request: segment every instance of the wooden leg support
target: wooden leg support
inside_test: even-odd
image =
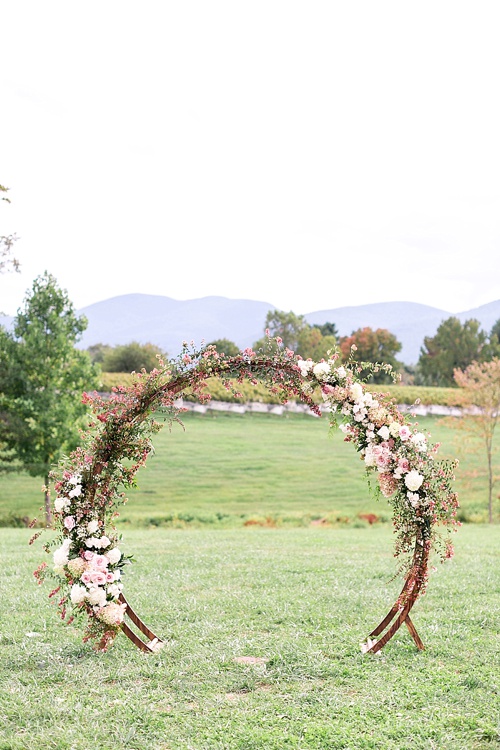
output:
[[[420,593],[427,569],[429,550],[429,544],[418,538],[416,542],[411,572],[405,582],[398,601],[406,602],[402,608],[397,601],[387,615],[381,622],[370,634],[370,638],[379,635],[394,621],[383,637],[374,643],[366,650],[370,653],[378,653],[399,629],[403,623],[405,623],[418,649],[423,651],[425,647],[409,615],[412,608]]]
[[[138,630],[149,638],[149,641],[142,640],[130,627],[126,622],[122,623],[121,628],[124,633],[140,650],[151,653],[159,651],[164,645],[163,641],[156,636],[142,621],[128,603],[122,593],[119,598],[119,602],[126,604],[125,614],[136,627]]]

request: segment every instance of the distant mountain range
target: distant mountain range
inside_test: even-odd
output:
[[[135,341],[155,344],[172,356],[176,356],[181,350],[183,341],[194,341],[196,345],[222,338],[230,339],[241,348],[250,346],[263,336],[266,315],[269,310],[278,308],[270,303],[259,301],[231,299],[223,297],[211,296],[181,302],[165,296],[141,294],[127,294],[100,301],[77,311],[88,318],[89,324],[79,344],[80,349],[99,343],[114,345],[125,344]],[[500,299],[477,308],[460,313],[452,313],[425,305],[408,302],[393,302],[335,308],[307,313],[303,316],[311,324],[335,323],[340,335],[349,335],[359,327],[388,328],[404,346],[398,358],[407,364],[416,364],[425,337],[434,335],[441,322],[453,315],[463,321],[473,318],[479,320],[482,328],[488,332],[500,317]],[[10,328],[12,318],[0,317],[0,324]]]

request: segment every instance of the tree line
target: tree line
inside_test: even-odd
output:
[[[434,335],[425,337],[418,362],[415,366],[406,365],[396,358],[403,347],[395,335],[385,328],[360,327],[348,336],[340,336],[335,324],[331,322],[310,325],[303,316],[290,312],[272,310],[267,313],[264,329],[268,331],[270,336],[281,338],[283,345],[306,359],[317,361],[328,358],[328,351],[337,350],[345,363],[352,357],[359,362],[390,364],[395,372],[400,374],[403,384],[452,387],[457,385],[454,376],[455,369],[464,369],[473,362],[486,362],[500,356],[500,318],[489,333],[481,328],[479,321],[472,319],[462,322],[453,315],[442,322]],[[87,351],[92,361],[100,366],[103,372],[126,372],[139,371],[143,368],[149,371],[156,366],[158,357],[168,358],[168,354],[153,344],[130,343],[114,346],[100,343],[89,347]],[[223,338],[208,343],[216,346],[218,350],[229,356],[239,354],[239,347],[233,341]],[[393,378],[384,371],[369,374],[373,383],[391,383]],[[267,337],[264,336],[252,345],[256,351],[266,344]]]

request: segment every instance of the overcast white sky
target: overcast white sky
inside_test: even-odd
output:
[[[0,203],[0,234],[18,233],[16,251],[23,273],[0,276],[0,310],[14,315],[36,276],[48,269],[78,308],[120,294],[135,292],[159,294],[182,300],[212,295],[260,300],[300,314],[347,305],[407,299],[457,313],[500,298],[500,59],[498,2],[354,1],[144,1],[31,2],[0,0],[1,44],[0,91],[0,183],[10,187],[11,204]]]

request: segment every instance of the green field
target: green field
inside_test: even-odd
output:
[[[129,492],[130,500],[121,512],[118,525],[199,525],[240,526],[245,523],[306,525],[320,520],[331,523],[354,522],[359,513],[375,513],[383,520],[390,520],[390,510],[387,504],[372,497],[368,489],[363,467],[354,448],[344,442],[339,430],[330,434],[327,416],[320,419],[306,415],[237,414],[208,412],[206,414],[186,413],[183,418],[185,429],[175,424],[171,433],[166,426],[155,438],[156,451],[138,477],[138,487]],[[458,456],[460,460],[456,486],[460,496],[462,519],[481,522],[487,519],[486,465],[483,455],[458,431],[436,417],[419,419],[419,426],[430,431],[433,442],[442,442],[441,457]],[[42,500],[41,480],[24,475],[2,475],[0,479],[0,523],[11,525],[17,519],[37,517]],[[498,519],[498,501],[495,512]]]
[[[1,529],[0,626],[0,749],[9,750],[257,750],[492,750],[500,745],[499,654],[500,590],[499,527],[468,523],[456,536],[456,555],[432,575],[427,595],[417,602],[412,616],[427,649],[418,653],[406,629],[401,629],[379,655],[361,655],[360,644],[393,602],[401,581],[388,582],[394,571],[391,530],[387,524],[363,528],[130,529],[125,531],[125,549],[138,559],[125,578],[129,602],[167,643],[159,654],[142,654],[122,635],[108,653],[99,656],[81,642],[82,628],[62,624],[47,597],[51,584],[37,587],[31,572],[44,556],[40,542],[29,548],[27,529]]]

